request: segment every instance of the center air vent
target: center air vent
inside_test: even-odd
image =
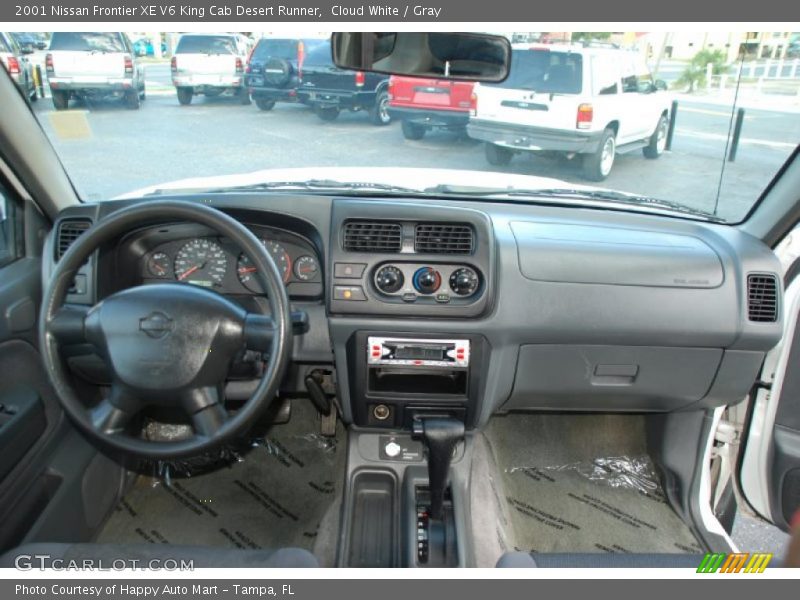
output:
[[[777,318],[777,281],[775,275],[763,274],[752,274],[748,276],[747,283],[748,317],[750,321],[759,322],[775,322]]]
[[[91,227],[91,221],[87,220],[67,220],[61,222],[58,229],[56,248],[56,260],[59,260],[66,252],[71,245],[76,240],[87,230]]]
[[[343,246],[345,250],[357,252],[373,252],[396,253],[400,252],[402,245],[402,228],[399,223],[380,221],[362,221],[348,221],[344,226]]]
[[[415,233],[415,249],[416,253],[440,254],[471,254],[473,251],[474,237],[472,228],[468,225],[460,224],[421,223],[416,226]]]

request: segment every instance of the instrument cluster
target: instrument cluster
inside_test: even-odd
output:
[[[222,293],[260,295],[264,293],[256,275],[256,268],[250,258],[230,240],[216,236],[200,236],[164,242],[151,249],[142,257],[141,272],[144,282],[167,281],[176,281],[213,289]],[[281,230],[261,229],[253,231],[272,257],[290,294],[303,296],[316,295],[313,291],[319,288],[321,294],[322,275],[319,259],[310,244],[303,238]]]

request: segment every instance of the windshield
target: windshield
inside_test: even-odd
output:
[[[460,84],[333,69],[329,33],[277,32],[127,32],[128,38],[145,41],[125,50],[120,33],[52,33],[49,49],[35,49],[29,60],[41,69],[46,98],[31,105],[84,201],[101,201],[125,195],[219,193],[229,189],[304,189],[309,193],[395,194],[434,198],[458,197],[470,202],[486,198],[543,203],[556,194],[560,205],[606,205],[618,210],[643,210],[736,222],[744,219],[800,142],[800,32],[732,32],[719,26],[668,32],[501,32],[513,45],[509,78],[498,84]],[[113,60],[102,52],[125,52],[132,61]],[[84,51],[79,57],[59,50]]]
[[[83,32],[55,32],[51,38],[50,47],[50,51],[125,52],[125,46],[119,33]]]

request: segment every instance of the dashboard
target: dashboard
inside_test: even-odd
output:
[[[282,391],[304,394],[303,380],[316,368],[334,373],[345,422],[367,427],[406,428],[413,417],[430,411],[462,418],[470,428],[484,425],[492,414],[509,410],[658,412],[715,407],[740,401],[756,380],[766,352],[782,337],[781,266],[770,248],[733,227],[694,220],[627,212],[539,204],[387,198],[362,198],[257,193],[179,198],[213,205],[246,225],[266,246],[283,276],[293,309],[308,314],[309,332],[295,337],[292,368]],[[200,225],[178,223],[146,225],[94,254],[79,272],[67,301],[92,305],[122,288],[175,280],[216,290],[256,311],[268,308],[247,259],[236,245]],[[64,248],[95,221],[140,199],[80,205],[63,211],[47,241],[44,283]]]

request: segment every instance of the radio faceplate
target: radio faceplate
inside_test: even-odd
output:
[[[455,369],[453,368],[465,369],[469,367],[470,357],[470,341],[465,339],[427,339],[369,336],[367,340],[367,363],[371,366],[381,365],[386,366],[392,366]]]

